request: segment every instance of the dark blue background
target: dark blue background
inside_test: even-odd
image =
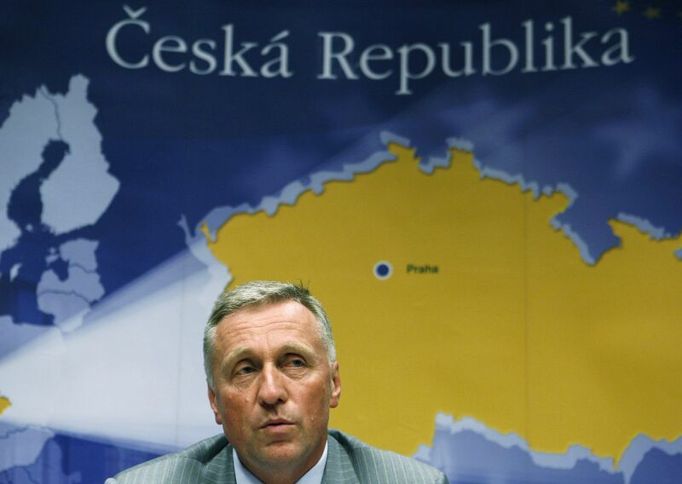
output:
[[[57,238],[46,231],[23,233],[18,245],[0,255],[0,314],[11,314],[15,320],[41,325],[53,324],[51,317],[37,310],[35,288],[45,264],[46,249],[78,235],[98,240],[98,270],[107,294],[119,289],[185,248],[184,235],[176,224],[183,214],[194,228],[213,207],[258,204],[262,196],[276,193],[287,183],[333,164],[356,162],[382,148],[378,135],[385,129],[409,139],[422,157],[445,155],[447,137],[462,136],[474,143],[476,156],[485,167],[499,169],[545,187],[567,182],[579,195],[574,204],[559,220],[573,226],[596,261],[619,242],[606,223],[621,212],[636,215],[674,235],[682,231],[682,162],[680,157],[682,116],[682,19],[675,17],[674,3],[666,3],[661,20],[642,17],[643,3],[633,2],[633,11],[618,17],[611,8],[615,2],[469,1],[367,2],[275,2],[175,1],[131,3],[131,8],[148,7],[142,18],[151,23],[151,36],[130,35],[144,45],[128,45],[139,52],[150,52],[152,41],[164,35],[179,35],[189,43],[199,38],[221,39],[221,25],[235,24],[236,40],[265,42],[284,29],[289,30],[290,64],[296,75],[288,79],[259,79],[164,73],[153,66],[131,71],[114,64],[105,50],[105,36],[113,24],[124,19],[123,2],[99,1],[43,2],[5,1],[0,23],[0,123],[8,116],[11,104],[43,85],[51,92],[66,93],[71,76],[82,74],[90,80],[89,99],[98,110],[95,122],[103,137],[102,150],[121,186],[111,205],[96,225]],[[521,46],[523,20],[535,19],[538,41],[544,21],[557,22],[571,14],[576,32],[624,27],[630,32],[630,46],[636,62],[614,66],[521,75],[519,68],[509,75],[450,79],[438,74],[411,83],[413,96],[396,96],[397,80],[316,80],[321,68],[320,31],[342,31],[353,35],[358,50],[375,42],[397,47],[404,44],[450,42],[456,53],[460,41],[474,41],[480,48],[480,23],[491,22],[494,37],[511,37]],[[61,449],[63,473],[82,472],[82,482],[92,482],[151,455],[61,435],[52,441]],[[42,171],[24,180],[14,193],[8,216],[16,221],[39,220],[38,178],[54,168],[66,146],[52,145],[45,151]],[[642,150],[632,170],[621,173],[622,142],[643,138],[639,122],[658,148]],[[22,482],[17,470],[0,475],[0,482]],[[8,271],[19,260],[23,264],[18,277],[10,282]],[[610,143],[603,130],[616,132]],[[43,477],[40,482],[63,482]],[[652,454],[647,462],[662,458]],[[25,475],[40,475],[35,469]]]

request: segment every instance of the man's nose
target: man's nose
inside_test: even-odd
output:
[[[285,402],[288,397],[286,386],[285,378],[277,368],[267,364],[262,371],[258,397],[261,404],[270,406]]]

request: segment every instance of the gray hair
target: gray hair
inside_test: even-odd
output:
[[[215,337],[218,325],[224,318],[237,311],[244,308],[264,305],[287,301],[295,301],[307,308],[315,317],[318,323],[321,338],[326,349],[329,362],[332,363],[336,361],[336,351],[329,319],[320,302],[310,294],[309,290],[301,285],[272,281],[252,281],[239,286],[231,290],[224,290],[215,302],[212,312],[205,326],[203,342],[204,367],[209,388],[213,389],[214,385],[212,372],[215,348]]]

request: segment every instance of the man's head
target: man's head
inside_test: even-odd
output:
[[[203,345],[204,364],[206,376],[209,387],[213,389],[213,376],[212,372],[214,353],[216,327],[223,319],[242,308],[260,306],[290,300],[298,302],[309,310],[314,316],[318,323],[321,336],[326,349],[329,362],[333,364],[336,360],[336,351],[330,323],[327,314],[319,301],[305,288],[299,285],[274,281],[253,281],[239,286],[232,290],[226,290],[218,297],[205,327]]]
[[[316,463],[324,449],[330,408],[337,407],[340,396],[341,386],[329,321],[320,303],[303,287],[276,282],[258,281],[240,286],[221,295],[206,326],[204,338],[204,355],[210,402],[217,422],[222,425],[227,438],[236,449],[242,463],[261,479],[275,475],[296,480]]]

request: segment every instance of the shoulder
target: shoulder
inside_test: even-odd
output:
[[[346,461],[346,466],[350,465],[361,482],[382,483],[447,484],[447,479],[442,472],[428,465],[411,458],[400,455],[394,452],[378,449],[367,444],[356,438],[336,430],[329,430],[329,445],[330,459],[332,453],[337,453],[334,459],[342,463]]]
[[[202,482],[220,482],[213,478],[231,471],[232,461],[230,457],[230,449],[224,435],[218,435],[199,442],[177,453],[162,456],[123,471],[113,478],[106,481],[106,484],[138,484]]]

